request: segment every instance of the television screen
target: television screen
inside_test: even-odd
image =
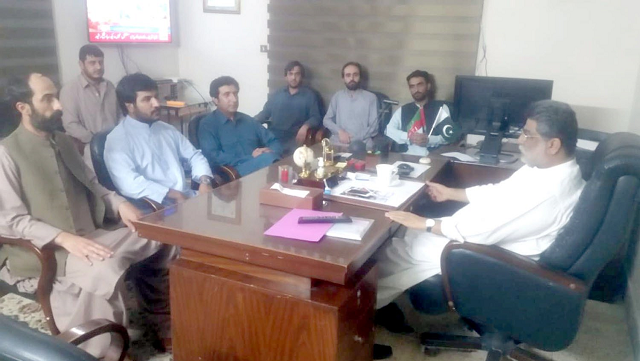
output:
[[[170,43],[172,39],[170,0],[87,0],[87,10],[89,41],[93,43]]]

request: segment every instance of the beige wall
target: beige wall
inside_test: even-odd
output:
[[[576,109],[581,127],[611,132],[632,130],[640,133],[640,126],[637,121],[630,121],[634,110],[638,116],[640,85],[640,22],[637,15],[640,11],[640,0],[522,0],[518,1],[496,0],[485,0],[483,16],[483,29],[488,61],[487,67],[489,76],[497,76],[550,79],[554,81],[553,99],[569,102]],[[484,75],[484,65],[480,64],[477,69],[478,75]]]
[[[260,53],[260,44],[267,44],[267,6],[268,0],[241,0],[241,14],[225,14],[203,13],[202,1],[194,0],[181,0],[179,4],[180,36],[180,47],[178,51],[180,77],[190,79],[204,96],[209,99],[209,84],[214,78],[224,75],[231,75],[240,83],[240,111],[253,116],[261,110],[267,99],[268,90],[267,83],[267,53]],[[194,91],[187,89],[186,97],[198,99],[200,97]]]

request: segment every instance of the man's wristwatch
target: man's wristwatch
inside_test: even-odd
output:
[[[427,219],[426,220],[426,232],[431,232],[433,227],[434,227],[436,223],[434,219],[429,219],[431,218]]]
[[[212,178],[208,176],[201,176],[199,180],[200,182],[200,184],[211,185],[212,183]]]

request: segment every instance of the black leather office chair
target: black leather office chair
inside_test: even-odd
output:
[[[593,163],[591,159],[593,151],[587,149],[577,148],[576,151],[576,160],[580,167],[583,174],[583,178],[587,181],[586,175],[590,175],[593,171]],[[582,139],[599,143],[605,140],[610,134],[608,133],[593,130],[580,128],[578,131],[578,139]]]
[[[210,113],[205,113],[196,115],[189,121],[188,128],[188,139],[196,149],[201,149],[199,142],[198,135],[199,126],[202,119],[206,117]],[[212,172],[220,177],[222,180],[219,185],[233,181],[240,178],[239,173],[232,166],[225,165],[221,166],[212,166]]]
[[[108,361],[123,360],[129,345],[129,339],[126,329],[122,326],[104,319],[90,321],[57,336],[48,335],[37,331],[4,315],[0,315],[0,359],[5,360],[28,361],[96,361],[98,360],[76,346],[96,336],[104,334],[111,334],[111,345],[104,360]]]
[[[640,196],[640,136],[628,133],[615,133],[602,142],[592,154],[593,171],[586,175],[588,180],[569,222],[561,231],[553,244],[535,261],[495,246],[486,246],[467,243],[449,243],[442,255],[442,275],[426,280],[408,291],[413,305],[419,310],[432,313],[441,313],[449,306],[481,336],[477,338],[428,334],[421,335],[421,343],[427,348],[483,349],[489,351],[488,360],[499,360],[502,355],[523,360],[543,360],[543,358],[517,347],[520,342],[545,351],[558,351],[570,345],[577,333],[592,283],[603,268],[619,251],[628,247],[632,227],[638,220],[638,200]]]
[[[105,131],[95,134],[90,143],[90,147],[91,157],[95,172],[97,176],[99,183],[106,188],[112,191],[118,192],[110,176],[104,160],[104,150],[106,141],[109,131]],[[138,200],[129,200],[136,206],[144,210],[148,209],[154,211],[164,208],[164,206],[157,202],[145,197]]]

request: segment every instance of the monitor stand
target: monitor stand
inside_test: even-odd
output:
[[[479,157],[479,162],[483,164],[495,165],[499,163],[499,157],[502,145],[502,133],[490,133],[485,136],[480,149],[478,153]]]

